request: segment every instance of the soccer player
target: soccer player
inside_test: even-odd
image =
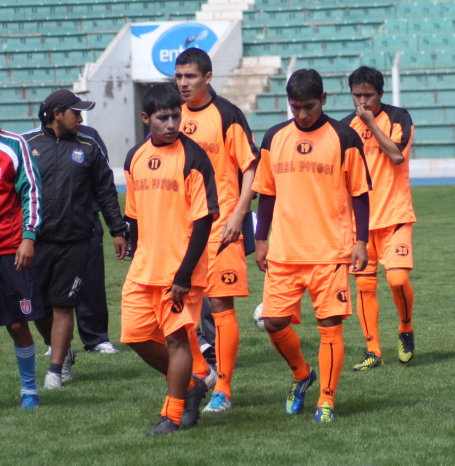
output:
[[[43,316],[44,311],[31,265],[34,255],[34,244],[41,219],[41,182],[38,170],[25,140],[20,136],[0,129],[0,325],[6,327],[13,340],[21,381],[21,409],[31,409],[39,406],[39,400],[35,368],[35,344],[27,323]]]
[[[172,84],[158,84],[151,87],[144,96],[142,118],[152,133],[151,138],[130,150],[125,161],[125,173],[127,188],[125,215],[127,220],[138,233],[137,247],[122,291],[121,341],[128,344],[144,361],[167,376],[168,393],[162,408],[160,420],[147,435],[169,434],[179,430],[185,409],[184,427],[195,425],[199,416],[199,405],[207,391],[206,383],[196,377],[192,377],[192,356],[188,338],[189,331],[197,326],[203,298],[203,290],[207,282],[207,243],[213,219],[219,212],[213,169],[207,155],[196,143],[179,131],[182,99]]]
[[[208,245],[209,261],[208,285],[204,294],[210,298],[215,326],[215,348],[218,378],[208,405],[204,408],[204,412],[221,412],[231,408],[231,383],[236,361],[239,343],[239,329],[234,306],[234,297],[248,296],[247,270],[242,235],[242,224],[254,194],[251,189],[258,155],[249,126],[241,110],[225,99],[217,95],[210,86],[212,75],[212,63],[206,52],[195,48],[188,48],[177,57],[174,77],[181,95],[185,101],[182,111],[181,130],[200,145],[207,152],[215,171],[215,178],[220,206],[220,218],[213,223]],[[190,335],[193,354],[193,372],[202,377],[208,373],[209,369],[208,365],[200,353],[195,335]]]
[[[24,135],[31,148],[39,169],[43,185],[42,197],[43,219],[37,239],[34,267],[39,271],[37,277],[45,307],[50,310],[52,318],[43,319],[38,326],[46,340],[50,331],[51,359],[44,383],[45,389],[60,389],[63,382],[72,381],[71,364],[75,361],[69,348],[73,333],[74,321],[73,310],[78,301],[83,276],[87,268],[90,244],[94,226],[92,208],[95,199],[99,202],[101,210],[112,235],[117,258],[122,259],[126,253],[125,224],[122,218],[112,171],[98,146],[91,139],[78,133],[82,123],[81,111],[93,109],[95,102],[83,101],[69,90],[61,89],[50,94],[40,106],[39,116],[41,127]]]
[[[261,148],[261,156],[253,186],[260,194],[256,235],[256,260],[260,270],[265,272],[262,315],[271,343],[291,368],[293,376],[290,390],[285,403],[285,412],[291,416],[303,410],[305,392],[316,379],[316,373],[305,360],[301,351],[299,337],[290,324],[300,324],[301,297],[307,288],[310,293],[321,339],[319,353],[320,393],[314,417],[315,422],[331,422],[334,416],[334,398],[344,359],[342,320],[352,314],[348,277],[349,264],[357,272],[367,265],[366,243],[368,239],[368,200],[369,178],[360,138],[351,128],[325,115],[322,108],[326,99],[321,76],[314,70],[301,69],[291,75],[286,88],[289,104],[294,118],[271,128],[265,134]],[[352,211],[354,211],[357,229],[356,244],[353,236]],[[265,242],[271,225],[270,243]]]
[[[379,337],[378,324],[379,306],[376,292],[378,261],[384,266],[387,278],[400,319],[399,331],[398,356],[400,362],[408,363],[414,355],[414,336],[412,323],[413,299],[413,290],[409,281],[409,273],[413,266],[412,241],[412,225],[416,218],[413,208],[409,178],[409,159],[414,130],[413,122],[407,110],[382,103],[384,79],[380,71],[363,65],[349,76],[349,84],[356,111],[346,117],[343,121],[355,129],[363,141],[366,160],[371,174],[373,189],[370,195],[370,212],[368,252],[369,261],[366,269],[356,275],[357,299],[357,311],[367,346],[366,353],[362,361],[354,366],[355,371],[366,370],[383,365]]]

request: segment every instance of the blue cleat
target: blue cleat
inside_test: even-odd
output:
[[[209,402],[203,410],[203,412],[220,412],[225,411],[231,408],[232,406],[231,402],[223,392],[212,392],[211,398]]]
[[[316,408],[314,416],[314,422],[320,423],[318,422],[332,422],[334,418],[334,407],[325,402],[324,404]]]
[[[33,394],[24,393],[21,397],[21,409],[33,409],[39,407],[40,404],[38,395],[37,394]]]
[[[308,377],[300,381],[294,379],[291,385],[285,404],[285,413],[292,415],[298,414],[304,407],[304,400],[305,394],[307,390],[313,383],[317,378],[315,370],[310,368],[310,373]]]

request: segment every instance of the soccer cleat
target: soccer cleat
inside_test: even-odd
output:
[[[414,354],[414,332],[406,332],[404,333],[399,333],[398,356],[400,362],[405,364],[409,362],[413,358]]]
[[[69,382],[73,380],[72,370],[71,366],[75,364],[76,354],[70,347],[66,356],[64,360],[62,368],[61,381],[64,383]]]
[[[314,416],[314,422],[332,422],[334,418],[334,407],[325,402],[324,404],[316,408]]]
[[[48,371],[45,376],[44,384],[44,388],[48,390],[53,390],[62,388],[62,379],[61,375],[53,372]]]
[[[186,428],[194,426],[197,422],[200,416],[199,408],[201,402],[205,396],[208,390],[206,384],[200,379],[194,376],[193,377],[195,383],[194,387],[187,392],[185,403],[185,408],[181,420],[181,427]]]
[[[87,351],[90,352],[105,354],[115,354],[120,352],[110,341],[106,341],[98,344],[97,346],[87,348]]]
[[[208,390],[210,390],[214,388],[216,384],[217,378],[217,373],[216,369],[212,366],[210,366],[210,371],[208,375],[202,378],[203,381],[206,385]]]
[[[25,393],[21,395],[21,400],[20,398],[21,404],[21,409],[33,409],[38,407],[40,406],[38,394],[31,394]]]
[[[313,383],[317,378],[315,370],[310,368],[310,373],[308,377],[300,381],[294,379],[291,384],[289,392],[285,402],[285,413],[287,414],[294,415],[298,413],[303,409],[304,405],[304,400],[305,394],[307,390]]]
[[[384,365],[384,363],[381,357],[377,356],[374,352],[365,352],[365,356],[364,357],[360,363],[354,365],[353,370],[356,371],[362,371],[367,370]]]
[[[211,394],[211,398],[209,402],[203,410],[203,412],[211,412],[213,413],[226,411],[232,407],[232,405],[230,401],[227,397],[223,392],[215,392]]]
[[[179,430],[180,426],[176,424],[170,419],[166,416],[160,418],[156,425],[146,434],[147,437],[157,435],[162,435],[175,433]]]

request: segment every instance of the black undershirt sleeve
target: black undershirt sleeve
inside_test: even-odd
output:
[[[359,196],[353,197],[352,196],[354,215],[355,213],[356,231],[356,239],[362,241],[368,242],[369,232],[369,196],[367,192]]]
[[[126,231],[125,238],[127,242],[127,247],[126,256],[132,258],[133,258],[135,252],[137,248],[138,237],[138,233],[137,220],[129,217],[125,215],[123,219],[127,226]]]
[[[206,246],[210,233],[213,220],[212,214],[197,220],[193,224],[193,230],[189,242],[187,250],[181,265],[176,273],[173,283],[174,284],[187,288],[191,288],[191,276]]]
[[[274,206],[275,204],[276,196],[260,194],[258,204],[257,221],[255,237],[256,240],[267,240],[268,234],[273,217]]]

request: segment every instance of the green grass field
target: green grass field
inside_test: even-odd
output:
[[[86,354],[76,333],[72,346],[78,354],[73,371],[75,380],[59,392],[41,392],[41,407],[31,412],[22,412],[19,408],[19,378],[11,339],[4,328],[0,328],[0,464],[11,465],[105,465],[230,465],[245,464],[278,465],[303,464],[326,465],[360,465],[455,464],[454,398],[453,394],[455,346],[454,337],[455,245],[455,186],[413,187],[415,209],[418,217],[414,232],[414,252],[415,268],[410,277],[415,292],[414,327],[416,338],[416,356],[408,366],[401,365],[397,358],[397,336],[398,318],[384,274],[380,274],[379,298],[381,307],[380,326],[385,366],[366,373],[354,373],[351,368],[363,355],[363,339],[356,314],[347,320],[344,326],[346,352],[344,368],[337,391],[336,418],[332,425],[313,424],[312,416],[319,389],[317,383],[308,391],[304,413],[295,417],[284,416],[283,402],[289,386],[291,372],[272,347],[266,335],[255,327],[252,318],[254,307],[261,301],[262,276],[249,256],[250,297],[237,300],[241,342],[233,385],[233,410],[219,415],[204,414],[196,428],[162,438],[146,438],[145,433],[155,424],[166,390],[165,381],[126,346],[119,343],[121,288],[129,263],[115,260],[110,237],[105,237],[106,281],[110,310],[110,338],[122,351],[117,355]],[[305,296],[303,302],[303,324],[297,328],[307,360],[316,367],[319,338],[309,298]],[[37,347],[37,374],[40,388],[49,360],[43,354],[46,348],[33,326]]]

